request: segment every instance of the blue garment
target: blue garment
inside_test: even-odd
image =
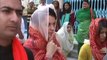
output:
[[[61,26],[62,26],[64,22],[69,22],[70,17],[70,13],[67,13],[63,15],[61,21]]]

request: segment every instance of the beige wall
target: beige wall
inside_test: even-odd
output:
[[[63,0],[58,0],[60,4],[60,8],[63,8]]]

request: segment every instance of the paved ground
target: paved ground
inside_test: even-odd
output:
[[[78,60],[78,50],[77,52],[78,48],[78,44],[75,40],[74,43],[74,48],[73,49],[68,56],[67,60]]]
[[[67,60],[79,60],[76,58],[69,58],[68,56]]]

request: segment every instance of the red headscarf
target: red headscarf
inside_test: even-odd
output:
[[[28,60],[26,52],[24,48],[16,37],[13,39],[12,45],[13,55],[14,60]]]
[[[99,41],[100,37],[100,35],[96,33],[98,33],[98,27],[99,29],[98,25],[99,21],[104,20],[106,19],[97,18],[94,20],[92,20],[90,27],[90,41],[92,52],[93,55],[95,60],[102,60],[105,54],[101,53],[100,50],[101,49],[104,47],[107,47],[107,41],[106,39],[104,43],[102,43]]]

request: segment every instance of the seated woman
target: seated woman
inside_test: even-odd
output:
[[[71,10],[71,6],[72,7],[70,3],[71,2],[65,2],[63,5],[63,7],[61,15],[61,22],[60,20],[61,24],[61,27],[64,23],[65,22],[69,22],[73,25],[71,26],[74,26],[75,18],[75,14],[73,10]]]
[[[88,0],[82,0],[82,8],[81,9],[77,11],[76,15],[76,19],[78,23],[79,22],[77,29],[77,33],[75,37],[78,42],[78,54],[79,52],[79,51],[82,45],[83,45],[84,39],[88,38],[89,32],[89,28],[91,21],[90,7],[90,4]],[[97,17],[96,16],[94,11],[92,11],[93,13],[93,18]]]
[[[55,26],[56,22],[55,23],[56,19],[56,15],[53,9],[52,10],[49,6],[45,6],[44,8],[37,9],[33,14],[31,17],[30,24],[29,33],[30,35],[28,39],[25,43],[24,46],[30,48],[32,51],[34,55],[35,60],[65,60],[65,58],[63,54],[61,49],[60,40],[59,41],[55,32],[55,28],[56,24]]]
[[[107,53],[107,19],[100,19],[100,18],[96,20],[92,20],[92,22],[90,26],[90,45],[92,50],[92,54],[95,60],[103,60],[104,59],[104,55],[105,57]]]
[[[73,49],[74,45],[73,43],[74,39],[74,37],[71,23],[67,22],[66,21],[60,29],[59,29],[57,33],[61,41],[63,51],[66,56],[67,56],[69,52]]]

